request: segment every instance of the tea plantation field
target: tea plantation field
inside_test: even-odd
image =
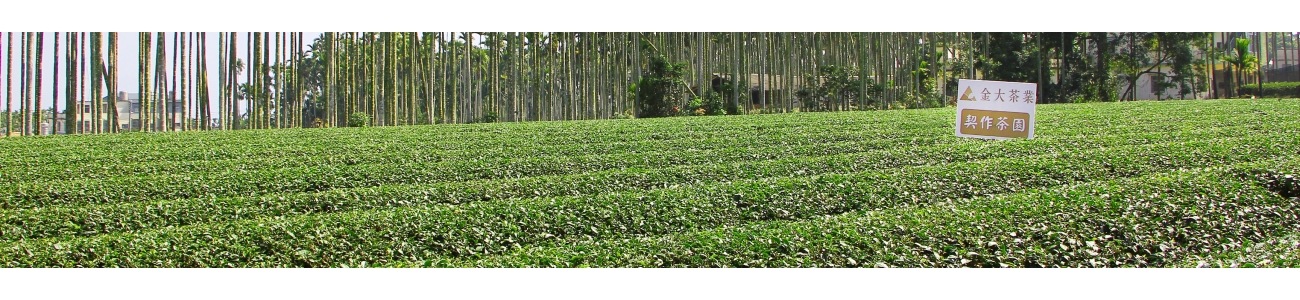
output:
[[[954,109],[941,109],[556,122],[41,137],[0,139],[0,267],[1165,267],[1300,266],[1300,134],[1300,100],[1268,100],[1156,101],[1039,106],[1036,140],[989,141],[953,137]]]

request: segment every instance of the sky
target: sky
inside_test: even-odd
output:
[[[65,95],[66,32],[60,34],[59,77],[54,79],[54,32],[45,32],[42,62],[44,80],[42,84],[42,109],[47,109],[53,106],[53,89],[57,82],[60,95],[60,111],[63,110]],[[138,47],[139,37],[138,32],[118,32],[118,90],[133,93],[138,93],[138,75],[139,62],[137,58],[140,52]],[[12,105],[16,111],[20,105],[21,71],[21,33],[14,32],[13,73],[12,82],[4,82],[4,74],[0,74],[0,96],[4,96],[3,91],[12,83],[12,90],[8,95],[12,96]],[[209,73],[210,99],[218,99],[218,93],[215,88],[218,78],[215,73],[218,68],[219,44],[217,32],[207,32],[207,66]],[[240,32],[239,37],[238,57],[244,60],[247,54],[246,41],[246,33]],[[172,47],[172,32],[166,32],[168,73],[171,73]],[[321,32],[304,32],[303,36],[305,45],[321,35]],[[0,41],[0,52],[8,48],[10,32],[4,32],[4,37]],[[4,58],[0,63],[6,65],[0,69],[3,73],[10,63],[7,53],[0,53]],[[0,98],[0,110],[3,110],[3,102],[10,98]],[[89,75],[84,83],[86,89],[90,88]],[[241,76],[238,81],[245,82],[245,77]],[[107,38],[105,34],[103,43],[107,44]],[[88,48],[84,53],[88,56],[90,52]],[[87,102],[91,94],[86,93]],[[215,102],[212,109],[217,109]],[[87,67],[90,61],[87,57]],[[87,33],[86,39],[90,39]]]

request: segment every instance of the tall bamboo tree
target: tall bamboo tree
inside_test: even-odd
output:
[[[172,33],[171,69],[168,78],[171,82],[166,94],[164,101],[166,123],[164,131],[173,131],[179,129],[173,124],[177,124],[176,116],[178,101],[183,101],[183,93],[178,93],[179,89],[177,78],[180,75],[178,71],[179,59],[181,52],[179,46],[181,37],[177,31]],[[168,84],[164,81],[164,85]]]
[[[44,113],[41,109],[42,104],[43,78],[42,72],[43,66],[44,32],[37,32],[36,37],[35,62],[33,66],[35,69],[34,82],[34,104],[33,109],[35,113],[33,124],[34,135],[43,135],[42,128],[42,121],[44,117]],[[51,127],[51,133],[53,128]]]
[[[53,52],[53,71],[54,73],[51,81],[52,85],[52,93],[50,127],[50,135],[53,135],[57,134],[58,121],[57,117],[58,113],[59,91],[58,87],[59,69],[59,42],[60,32],[55,32],[53,40],[54,47]]]
[[[190,119],[191,114],[190,110],[193,106],[188,104],[192,99],[189,94],[190,92],[189,60],[188,50],[193,48],[188,46],[187,42],[192,40],[188,33],[179,33],[179,51],[178,53],[180,65],[175,69],[179,69],[179,73],[177,74],[180,93],[179,100],[179,110],[181,113],[179,117],[180,126],[179,130],[184,131],[190,130]]]
[[[283,37],[281,32],[275,32],[275,69],[274,82],[275,90],[274,94],[275,112],[276,119],[275,124],[275,128],[284,128],[285,121],[284,116],[284,100],[282,96],[284,75],[283,72],[283,65],[282,55],[284,51],[282,40]]]
[[[209,86],[207,52],[207,44],[206,31],[197,33],[199,40],[197,44],[198,49],[196,62],[197,66],[196,74],[198,97],[200,100],[199,129],[204,131],[212,129],[211,122],[212,119],[211,102]]]
[[[77,64],[77,46],[76,33],[70,31],[65,37],[66,42],[64,79],[65,87],[65,105],[64,134],[73,134],[79,132],[78,128],[81,106],[77,106],[77,80],[76,76]]]
[[[21,136],[29,136],[31,132],[31,114],[29,110],[31,106],[30,102],[31,62],[32,34],[31,32],[24,32],[20,41],[22,45],[21,49],[22,63],[20,69],[20,111],[22,119],[21,126]]]
[[[152,61],[151,57],[152,49],[152,35],[148,32],[140,32],[139,61],[138,65],[140,69],[138,76],[139,92],[139,109],[137,116],[139,123],[139,130],[147,132],[150,127],[150,121],[152,101],[151,88],[150,78]]]
[[[11,135],[13,131],[12,121],[13,117],[13,111],[12,102],[13,98],[12,91],[13,51],[13,32],[8,32],[5,36],[7,37],[5,59],[4,64],[6,69],[5,82],[6,89],[5,94],[5,138]]]
[[[127,101],[129,99],[120,99],[118,80],[118,34],[115,32],[108,32],[107,37],[107,61],[100,64],[94,64],[92,68],[104,70],[102,71],[107,78],[104,80],[107,94],[107,101],[102,102],[101,97],[95,97],[91,98],[97,103],[92,105],[92,114],[96,125],[97,131],[102,131],[106,130],[115,133],[120,131],[120,119],[119,110],[117,106],[118,101]],[[103,125],[100,110],[107,109],[108,129]],[[101,53],[99,42],[96,42],[95,53]],[[128,106],[127,114],[129,124],[129,115],[130,111]],[[102,36],[102,33],[95,36]],[[98,41],[99,37],[94,40]]]
[[[270,53],[272,50],[270,44],[270,32],[263,32],[259,50],[262,55],[258,64],[259,68],[258,77],[259,79],[258,90],[260,110],[259,109],[261,128],[266,129],[271,128],[270,122],[272,109],[270,88],[270,75],[271,71],[270,64]]]
[[[90,107],[86,112],[89,116],[83,117],[81,121],[90,125],[84,127],[83,132],[95,134],[106,132],[116,132],[117,123],[113,120],[109,122],[113,125],[106,129],[100,114],[104,107],[106,102],[114,104],[110,117],[116,114],[116,102],[110,99],[116,99],[116,92],[110,88],[108,99],[100,99],[95,97],[100,93],[95,87],[96,78],[91,75],[96,73],[96,56],[101,52],[101,43],[95,38],[100,37],[99,33],[90,33],[88,37],[85,32],[79,36],[84,40],[80,44],[84,47],[81,52],[80,62],[79,81],[81,89],[82,107]],[[89,99],[84,98],[89,91]]]
[[[256,94],[257,90],[255,89],[257,77],[255,76],[258,71],[258,65],[257,58],[260,57],[256,51],[261,49],[257,47],[260,43],[260,33],[248,32],[246,35],[248,41],[245,45],[246,49],[245,58],[245,70],[246,72],[245,83],[241,85],[241,93],[244,99],[245,105],[239,121],[242,128],[253,129],[257,129],[254,111],[256,104]]]
[[[91,109],[92,119],[96,124],[96,132],[102,132],[104,125],[100,123],[101,119],[99,116],[100,111],[104,109],[105,103],[111,101],[105,101],[100,98],[101,94],[101,86],[103,82],[101,75],[102,70],[99,67],[103,61],[101,48],[102,44],[101,34],[97,32],[92,32],[89,37],[90,49],[90,64],[89,69],[91,97],[92,106]],[[109,94],[117,94],[110,89]],[[111,127],[119,126],[114,122]],[[116,111],[115,106],[111,111]],[[115,105],[117,103],[113,102],[111,104]]]
[[[166,131],[169,125],[167,121],[167,105],[171,91],[168,90],[167,81],[168,76],[167,65],[166,36],[164,32],[156,32],[157,42],[155,70],[153,79],[155,92],[152,100],[154,111],[151,117],[153,125],[152,129],[156,131]]]

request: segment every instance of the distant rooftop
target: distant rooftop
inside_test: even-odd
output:
[[[124,101],[132,103],[138,103],[140,99],[140,93],[133,93],[119,92],[117,101]],[[172,94],[170,98],[171,100],[175,100],[175,94]],[[102,98],[107,101],[110,96],[106,96]]]

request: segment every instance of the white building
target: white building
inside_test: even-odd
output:
[[[139,130],[141,126],[141,112],[140,94],[134,93],[118,92],[116,104],[111,106],[106,103],[104,108],[100,110],[100,118],[103,128],[113,126],[121,130]],[[179,131],[186,116],[181,106],[183,102],[175,99],[174,94],[167,103],[166,119],[163,123],[170,125],[166,128],[155,128],[156,130]],[[91,103],[87,103],[82,106],[78,116],[81,128],[92,128],[94,120]],[[66,132],[64,124],[65,114],[59,113],[56,118],[55,127],[60,134]],[[118,120],[116,124],[111,124],[109,112],[114,110],[118,113]],[[103,97],[104,102],[110,101],[109,97]]]

